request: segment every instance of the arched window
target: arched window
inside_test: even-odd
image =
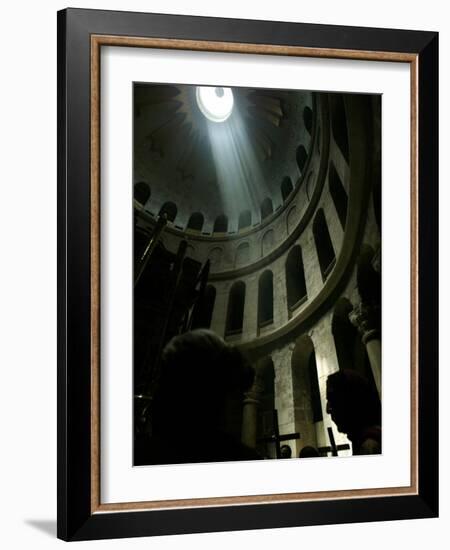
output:
[[[263,200],[263,201],[261,205],[261,219],[263,220],[269,216],[273,213],[273,207],[272,200],[268,197]]]
[[[300,173],[303,173],[306,164],[307,158],[307,152],[304,146],[300,145],[297,149],[296,155],[296,159],[298,167],[299,167]]]
[[[246,228],[250,226],[251,226],[251,214],[250,210],[246,210],[242,212],[241,212],[239,216],[238,226],[238,230]]]
[[[164,214],[168,215],[167,216],[167,220],[173,222],[174,222],[175,219],[177,215],[177,208],[174,202],[167,202],[165,203],[164,203],[159,212],[160,217]]]
[[[222,214],[217,217],[214,224],[213,231],[215,233],[224,233],[228,231],[228,217]]]
[[[249,263],[250,257],[250,247],[248,242],[244,242],[240,244],[239,245],[236,250],[235,265],[237,267],[244,265],[248,263]]]
[[[285,267],[286,273],[287,303],[289,310],[292,311],[307,299],[307,292],[304,268],[302,256],[302,251],[300,246],[296,244],[290,251],[287,258]]]
[[[315,217],[313,224],[313,233],[323,280],[325,281],[335,263],[335,255],[332,243],[327,224],[323,210],[319,209]]]
[[[349,161],[349,150],[348,133],[346,115],[344,100],[341,94],[330,94],[331,113],[332,131],[334,139],[342,154],[348,163]]]
[[[335,206],[342,228],[345,229],[346,223],[348,200],[347,193],[333,163],[330,163],[329,170],[329,190]]]
[[[143,205],[148,201],[151,195],[151,190],[149,185],[145,182],[139,182],[134,185],[134,199]]]
[[[192,229],[194,230],[201,231],[203,227],[204,221],[204,216],[200,213],[193,213],[190,217],[187,226],[188,229]]]
[[[258,326],[261,327],[267,326],[273,322],[273,271],[267,270],[260,276],[258,286]]]
[[[207,285],[204,294],[196,304],[193,310],[191,327],[192,329],[203,328],[210,328],[216,297],[216,291],[215,287],[211,285]]]
[[[245,297],[245,290],[246,292],[245,283],[239,281],[234,283],[230,290],[228,306],[226,329],[226,334],[229,335],[241,333],[243,328]]]
[[[293,190],[293,185],[291,180],[290,177],[286,177],[282,180],[281,187],[281,192],[283,200],[284,203]]]
[[[305,106],[304,110],[303,111],[303,119],[305,126],[306,129],[311,136],[312,133],[313,114],[311,109],[309,106]]]

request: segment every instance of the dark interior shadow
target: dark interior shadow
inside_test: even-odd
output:
[[[52,537],[56,538],[56,519],[28,519],[24,521],[26,524],[31,526]]]

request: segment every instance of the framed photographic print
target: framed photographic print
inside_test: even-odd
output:
[[[69,9],[58,12],[58,240],[59,244],[58,457],[58,537],[73,540],[430,517],[438,514],[437,401],[437,237],[438,33],[89,10]]]

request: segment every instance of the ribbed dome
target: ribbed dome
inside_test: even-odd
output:
[[[286,198],[286,185],[295,187],[308,156],[314,117],[314,101],[310,92],[240,88],[232,88],[234,104],[230,115],[224,122],[212,122],[201,112],[196,96],[197,87],[188,85],[163,85],[135,84],[135,105],[134,149],[135,153],[134,180],[138,194],[137,198],[153,216],[169,208],[169,219],[180,229],[190,228],[197,229],[203,233],[226,232],[232,233],[258,224],[280,206]]]

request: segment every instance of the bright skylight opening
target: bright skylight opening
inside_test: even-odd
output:
[[[196,97],[199,108],[206,118],[214,122],[223,122],[228,119],[232,112],[234,103],[233,94],[231,88],[203,86],[199,86],[196,90]]]

